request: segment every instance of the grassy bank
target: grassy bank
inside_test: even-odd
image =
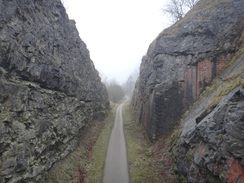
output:
[[[124,105],[123,112],[124,130],[127,146],[129,169],[131,183],[174,183],[178,182],[174,173],[174,164],[171,155],[171,148],[173,147],[175,139],[177,139],[176,134],[172,131],[164,137],[157,142],[158,143],[153,144],[148,141],[146,133],[143,127],[139,124],[135,122],[133,113],[128,103]]]
[[[156,175],[156,171],[154,171],[154,166],[149,149],[150,148],[152,144],[148,141],[145,133],[142,127],[135,123],[135,121],[133,120],[129,104],[128,103],[124,105],[123,110],[124,130],[127,146],[128,157],[129,169],[130,179],[132,183],[139,183],[148,182],[152,183],[155,182],[159,182],[159,180]]]
[[[84,183],[82,182],[91,183],[98,183],[102,181],[103,169],[105,159],[111,130],[112,128],[116,110],[117,106],[113,106],[112,110],[109,113],[107,117],[104,121],[94,122],[88,127],[82,131],[83,135],[79,138],[79,143],[75,151],[71,153],[65,158],[61,160],[54,164],[54,165],[51,169],[48,174],[47,183]]]

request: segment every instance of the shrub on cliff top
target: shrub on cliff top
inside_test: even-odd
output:
[[[168,4],[166,6],[163,10],[163,12],[169,15],[173,22],[175,22],[183,18],[186,13],[190,10],[194,8],[196,4],[199,0],[169,0]]]

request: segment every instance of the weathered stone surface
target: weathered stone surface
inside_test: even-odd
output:
[[[244,154],[244,143],[243,139],[244,133],[243,119],[244,111],[243,106],[244,98],[244,90],[243,86],[244,76],[244,54],[242,54],[237,57],[235,55],[236,61],[229,66],[218,78],[222,83],[220,86],[216,85],[217,89],[213,90],[214,89],[209,90],[201,97],[184,118],[182,122],[183,126],[181,136],[178,143],[173,150],[176,159],[176,163],[178,168],[177,172],[186,176],[188,182],[209,182],[213,183],[220,182],[243,182],[244,166],[243,162]],[[209,104],[216,100],[224,90],[230,91],[226,94],[224,94],[222,100],[214,105],[212,110]],[[243,84],[234,85],[238,87],[233,90],[229,89],[230,83],[237,83],[239,82]]]
[[[189,106],[197,99],[200,94],[209,84],[223,69],[237,51],[243,42],[244,6],[242,0],[213,1],[203,0],[197,4],[195,9],[187,14],[185,18],[181,20],[171,27],[165,30],[153,41],[148,50],[147,54],[143,58],[141,63],[139,80],[136,87],[132,101],[134,107],[140,122],[144,124],[151,141],[155,141],[163,134],[174,126]]]
[[[244,182],[244,125],[243,121],[244,109],[244,91],[243,84],[244,76],[243,72],[244,66],[243,41],[244,9],[244,3],[240,0],[213,1],[203,0],[197,4],[195,9],[187,14],[186,17],[161,33],[153,42],[148,49],[147,55],[143,57],[140,69],[140,76],[134,92],[132,103],[139,119],[146,129],[150,140],[154,141],[174,127],[177,122],[182,118],[182,132],[178,143],[174,148],[173,152],[176,158],[177,172],[185,176],[190,183],[202,183],[209,182],[213,183],[222,182]],[[218,82],[226,83],[218,91],[212,90],[207,92],[200,99],[199,96],[217,75],[219,80],[216,80],[216,88],[218,88]],[[199,100],[183,118],[182,115],[198,98]],[[218,101],[212,107],[207,108],[212,101]],[[221,101],[219,97],[223,97]]]
[[[220,103],[216,106],[212,112],[207,115],[197,124],[191,129],[184,128],[181,137],[181,141],[175,149],[176,161],[179,168],[179,173],[183,173],[187,178],[188,182],[195,182],[193,183],[202,182],[244,182],[244,131],[243,133],[244,125],[244,90],[243,86],[235,89],[223,98]],[[198,115],[195,113],[191,118],[196,119]],[[195,110],[197,111],[200,106],[200,109],[202,104],[201,102]],[[183,123],[188,123],[188,119]]]
[[[0,182],[40,182],[52,164],[72,151],[76,144],[76,140],[81,128],[90,122],[104,117],[109,106],[108,101],[107,92],[98,75],[90,58],[89,53],[84,42],[82,42],[76,29],[74,21],[69,20],[64,8],[59,0],[33,0],[4,1],[0,0]]]

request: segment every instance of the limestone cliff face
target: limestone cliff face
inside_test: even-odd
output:
[[[34,0],[0,1],[0,182],[26,182],[35,181],[40,182],[43,176],[52,165],[56,161],[66,156],[75,147],[77,137],[81,128],[93,121],[104,117],[109,106],[107,92],[98,75],[90,58],[89,53],[84,42],[80,39],[74,21],[70,21],[60,0]]]
[[[166,134],[182,118],[182,128],[180,131],[180,136],[172,151],[174,155],[177,168],[176,172],[184,175],[187,182],[195,183],[208,182],[214,183],[221,182],[235,183],[244,182],[244,143],[243,139],[244,135],[244,59],[244,49],[243,45],[244,37],[244,6],[243,1],[239,0],[201,0],[193,11],[189,12],[186,17],[161,33],[150,46],[146,55],[142,60],[140,71],[140,76],[135,89],[132,102],[138,116],[139,121],[143,124],[151,141],[157,140],[161,135]],[[191,105],[191,109],[183,117],[182,115]],[[214,80],[210,87],[210,82]],[[201,96],[202,91],[206,91]],[[192,106],[193,102],[198,101]]]
[[[243,44],[244,5],[242,0],[216,0],[212,1],[206,0],[202,0],[197,5],[194,10],[189,12],[184,19],[181,20],[171,27],[165,30],[153,41],[148,50],[147,54],[143,57],[140,69],[140,75],[134,93],[132,104],[136,111],[139,120],[144,126],[151,141],[155,141],[162,135],[172,128],[178,122],[182,115],[188,108],[199,96],[202,91],[208,86],[215,76],[219,74],[237,51]]]

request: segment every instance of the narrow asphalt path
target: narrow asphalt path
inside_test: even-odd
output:
[[[110,137],[105,164],[104,174],[103,179],[103,183],[129,183],[128,165],[127,160],[127,155],[126,146],[123,128],[123,124],[122,111],[123,104],[120,104],[118,108],[117,109],[113,128]]]

